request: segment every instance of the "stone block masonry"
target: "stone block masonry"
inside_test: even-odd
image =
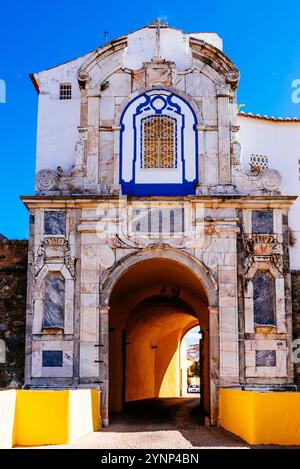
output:
[[[27,256],[28,244],[27,240],[8,240],[0,235],[0,340],[4,340],[6,351],[6,363],[0,363],[0,388],[20,388],[24,382],[25,337],[26,301],[27,269]]]

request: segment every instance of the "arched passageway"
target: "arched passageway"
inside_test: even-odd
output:
[[[202,342],[201,371],[202,376],[201,405],[204,414],[209,415],[210,411],[209,350],[209,326],[208,299],[201,282],[192,270],[175,260],[153,257],[133,264],[120,276],[114,285],[110,297],[109,326],[109,408],[111,412],[119,412],[123,410],[126,403],[150,398],[179,398],[182,394],[182,386],[180,370],[180,357],[181,341],[186,332],[193,327],[200,325],[203,338]]]

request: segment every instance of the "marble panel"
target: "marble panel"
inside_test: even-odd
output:
[[[65,235],[66,229],[66,213],[63,211],[45,211],[44,214],[44,234],[51,235]]]
[[[255,366],[258,367],[272,367],[276,366],[276,352],[273,350],[257,350],[256,353],[255,362]]]
[[[252,233],[257,234],[272,234],[274,230],[273,229],[273,211],[271,210],[260,211],[262,210],[256,210],[252,211]]]
[[[43,327],[55,328],[55,327],[64,329],[64,317],[65,295],[65,281],[62,275],[56,272],[51,272],[53,273],[49,273],[45,280],[45,297],[44,306]]]

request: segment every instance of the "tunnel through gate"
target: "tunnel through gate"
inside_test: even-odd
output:
[[[110,413],[123,411],[129,403],[142,400],[186,397],[182,380],[182,340],[187,331],[196,326],[200,327],[202,336],[200,352],[201,393],[200,402],[201,416],[210,414],[209,351],[209,321],[207,296],[199,279],[190,269],[178,262],[168,259],[153,258],[136,263],[121,275],[115,284],[110,297],[109,326],[109,409]]]

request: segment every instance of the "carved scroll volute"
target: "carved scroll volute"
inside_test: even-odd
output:
[[[236,68],[226,73],[226,80],[228,84],[230,84],[233,89],[235,89],[237,88],[240,77],[240,73],[238,69]]]
[[[89,82],[90,82],[90,78],[89,73],[85,70],[80,70],[79,68],[77,75],[78,82],[81,89],[85,89]]]

